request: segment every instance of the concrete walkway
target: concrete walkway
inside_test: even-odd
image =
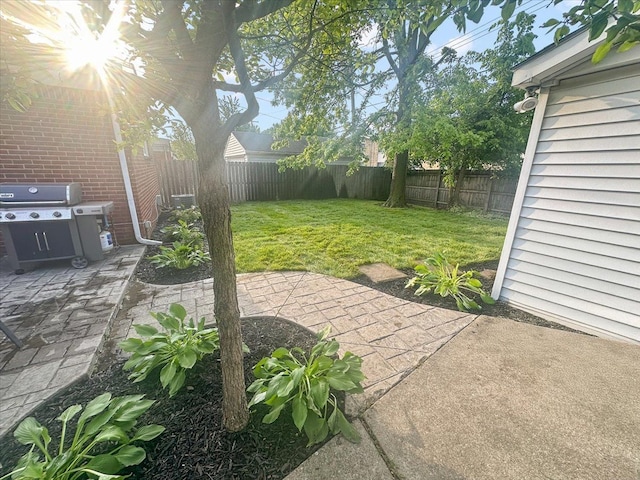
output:
[[[376,402],[362,416],[359,427],[364,437],[362,445],[352,445],[336,437],[289,476],[286,480],[330,480],[400,479],[407,480],[521,479],[639,480],[640,473],[640,347],[491,317],[480,317]]]

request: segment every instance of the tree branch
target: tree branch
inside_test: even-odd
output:
[[[162,0],[163,14],[167,19],[170,28],[175,32],[178,49],[183,58],[189,61],[193,58],[193,48],[194,44],[188,31],[181,12],[182,4],[173,0]]]
[[[400,71],[397,64],[396,63],[391,54],[390,47],[387,39],[383,37],[382,40],[383,45],[382,50],[389,63],[390,66],[398,78],[400,75]]]
[[[257,1],[253,0],[243,2],[236,10],[235,14],[236,28],[240,26],[243,23],[259,19],[286,7],[292,4],[294,0],[267,0]]]

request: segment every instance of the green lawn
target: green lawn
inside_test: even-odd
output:
[[[467,212],[455,213],[427,208],[392,209],[382,208],[380,202],[372,201],[336,199],[338,200],[263,202],[245,203],[232,207],[232,222],[238,272],[289,270],[303,270],[326,274],[342,278],[350,278],[358,275],[358,266],[370,263],[383,262],[398,268],[411,267],[437,251],[445,251],[450,262],[463,264],[499,258],[507,224],[507,219],[489,217]]]

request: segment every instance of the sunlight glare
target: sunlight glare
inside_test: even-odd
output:
[[[124,52],[124,45],[120,38],[119,28],[124,15],[124,7],[123,3],[117,4],[103,32],[99,34],[90,30],[81,13],[79,4],[75,2],[69,2],[58,20],[63,48],[68,69],[75,71],[88,65],[92,66],[99,74],[104,75],[106,64],[110,61],[122,59]]]

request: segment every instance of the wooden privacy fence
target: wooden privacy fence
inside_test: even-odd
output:
[[[389,170],[377,167],[362,167],[351,175],[347,175],[348,165],[329,165],[325,168],[307,167],[301,170],[288,169],[283,172],[278,172],[278,165],[271,163],[228,162],[227,167],[228,182],[232,202],[283,200],[297,199],[355,198],[366,199],[385,200],[389,194],[391,174]],[[195,162],[174,160],[161,158],[158,162],[160,177],[162,204],[170,207],[172,195],[197,194],[198,178],[197,166]]]
[[[384,201],[389,195],[391,173],[388,169],[380,167],[362,167],[351,175],[347,175],[348,167],[344,165],[329,165],[325,168],[307,167],[301,170],[288,169],[281,173],[275,163],[229,162],[227,166],[228,183],[232,202],[262,201],[301,199],[354,198]],[[466,173],[459,188],[459,203],[464,206],[481,209],[486,212],[509,214],[514,200],[517,183],[517,177],[493,178],[491,173],[481,172]],[[438,170],[410,171],[407,178],[406,197],[409,203],[437,208],[446,208],[449,204],[451,189],[444,185],[443,174]],[[159,165],[162,201],[163,205],[171,206],[171,195],[197,194],[198,178],[196,162],[172,160],[169,156],[156,159]]]
[[[197,165],[195,161],[181,161],[172,159],[170,154],[154,157],[158,166],[160,187],[162,200],[162,205],[167,206],[172,205],[171,198],[172,195],[197,194],[198,176]]]
[[[465,175],[459,188],[459,204],[463,206],[482,209],[482,211],[509,215],[513,204],[518,181],[517,177],[494,178],[490,172],[472,172]],[[449,204],[451,193],[451,189],[444,184],[443,176],[441,170],[427,170],[425,171],[410,171],[407,178],[406,199],[410,203],[438,208],[446,208]]]

